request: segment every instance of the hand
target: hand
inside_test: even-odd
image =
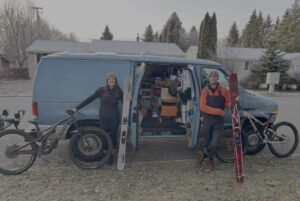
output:
[[[70,110],[74,113],[76,113],[78,111],[77,108],[70,108]]]
[[[240,100],[240,96],[237,96],[237,98],[236,96],[234,100],[237,102],[241,101]]]
[[[225,112],[221,110],[220,111],[220,116],[224,117],[223,116],[225,115]]]

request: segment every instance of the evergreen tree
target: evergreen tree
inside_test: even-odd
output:
[[[104,40],[112,40],[113,38],[113,34],[111,33],[109,28],[107,24],[105,27],[104,33],[103,31],[101,38],[99,39]]]
[[[188,34],[186,32],[184,28],[181,28],[180,32],[180,36],[179,40],[178,45],[182,50],[183,51],[185,52],[188,48],[189,46]]]
[[[267,48],[267,49],[264,55],[262,55],[260,59],[258,64],[253,66],[250,71],[258,78],[258,76],[262,80],[264,80],[266,76],[267,72],[279,72],[280,74],[280,85],[285,84],[284,82],[286,82],[288,77],[286,73],[290,66],[290,61],[289,61],[284,58],[284,54],[279,50],[276,50],[275,46],[271,42],[270,47]]]
[[[194,46],[198,45],[199,35],[197,30],[195,26],[192,26],[192,27],[189,32],[188,34],[188,38],[189,46]]]
[[[143,39],[141,39],[145,42],[152,42],[154,41],[153,30],[151,24],[149,24],[146,28],[144,33],[143,35]]]
[[[278,43],[278,48],[286,52],[300,52],[300,5],[299,0],[295,0],[295,2],[292,7],[292,8],[286,10],[285,14],[276,31],[276,40]]]
[[[160,36],[158,32],[156,31],[154,35],[153,36],[153,42],[159,42],[160,40],[160,38],[159,40]]]
[[[256,44],[257,36],[257,19],[256,10],[254,10],[244,30],[243,29],[242,38],[242,46],[248,48],[257,48]]]
[[[199,37],[198,47],[197,58],[201,58],[205,59],[210,58],[210,56],[209,52],[210,48],[209,47],[211,43],[210,42],[210,24],[211,20],[208,11],[202,21],[200,26]]]
[[[179,46],[181,28],[182,24],[182,23],[176,13],[175,11],[174,13],[172,13],[170,18],[168,20],[162,31],[161,36],[161,40],[159,41],[164,42],[171,43],[175,43]]]
[[[240,37],[239,32],[237,27],[236,22],[234,22],[230,29],[228,37],[226,39],[226,46],[231,47],[238,47],[240,44]]]
[[[268,15],[264,23],[264,36],[263,34],[264,39],[263,40],[264,44],[263,45],[264,47],[268,47],[268,45],[274,33],[274,29],[275,25],[272,24],[272,20],[270,15]]]
[[[216,56],[217,42],[217,22],[216,15],[217,14],[213,13],[212,17],[211,17],[209,25],[210,29],[209,33],[210,37],[209,49],[210,57],[211,58]]]

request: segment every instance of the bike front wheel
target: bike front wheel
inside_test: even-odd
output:
[[[37,146],[34,142],[30,142],[34,139],[30,135],[21,130],[15,129],[11,129],[9,130],[5,130],[0,133],[0,172],[7,175],[15,175],[20,174],[28,169],[32,166],[36,159],[37,155]]]
[[[234,154],[234,145],[232,135],[225,135],[221,137],[219,141],[219,145],[217,150],[216,152],[216,156],[221,162],[226,163],[233,163],[235,159]],[[246,140],[244,132],[242,132],[241,135],[241,141],[237,142],[236,143],[237,146],[242,147],[243,156],[244,155],[245,155],[247,147],[247,140]]]
[[[273,132],[269,133],[269,141],[268,145],[271,152],[276,156],[282,158],[287,157],[294,153],[298,145],[299,141],[299,137],[297,129],[294,125],[288,122],[279,122],[272,127]]]

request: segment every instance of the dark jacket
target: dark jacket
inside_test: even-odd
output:
[[[115,117],[117,118],[119,117],[118,104],[118,100],[122,101],[123,97],[123,91],[120,89],[110,89],[106,87],[100,87],[89,97],[79,104],[76,108],[78,110],[84,107],[93,101],[98,98],[100,98],[100,101],[101,105],[99,109],[99,115],[100,119],[103,118]]]

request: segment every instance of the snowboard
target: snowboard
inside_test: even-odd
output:
[[[131,80],[129,76],[128,78],[126,78],[124,82],[123,99],[122,117],[121,124],[121,131],[119,141],[120,139],[119,149],[117,166],[119,170],[120,170],[124,169],[125,163],[126,144],[127,140],[128,130],[128,126],[129,114],[130,104],[129,95],[131,95],[131,91],[132,87],[131,84]]]
[[[231,99],[232,122],[232,131],[233,133],[232,138],[234,153],[234,162],[236,174],[236,179],[238,183],[243,183],[244,181],[244,172],[243,146],[241,132],[240,114],[239,109],[239,104],[240,100],[239,96],[238,81],[237,74],[235,73],[231,73],[229,77],[229,91]]]

